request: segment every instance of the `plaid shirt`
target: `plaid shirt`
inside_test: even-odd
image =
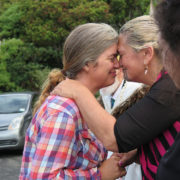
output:
[[[101,179],[100,170],[99,172],[98,167],[101,163],[106,157],[107,153],[101,142],[97,140],[93,134],[87,127],[87,126],[83,120],[77,107],[73,100],[61,97],[55,96],[49,96],[34,117],[27,131],[26,136],[24,149],[21,168],[19,180],[44,179],[55,179],[82,180],[87,179],[96,180]]]

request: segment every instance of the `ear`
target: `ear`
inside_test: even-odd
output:
[[[142,51],[144,58],[144,64],[147,65],[151,62],[154,56],[154,48],[151,46],[148,47],[143,49],[143,53]]]
[[[82,69],[83,71],[88,72],[89,70],[89,65],[87,63]]]
[[[88,62],[86,64],[82,69],[83,71],[88,72],[89,72],[91,67],[92,67],[92,63]]]

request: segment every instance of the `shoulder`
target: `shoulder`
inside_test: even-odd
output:
[[[62,97],[53,95],[54,96],[49,96],[47,99],[47,109],[50,114],[61,113],[65,113],[70,116],[73,116],[79,114],[79,110],[74,100],[69,98]]]
[[[147,95],[147,97],[152,99],[156,101],[161,104],[166,105],[171,105],[175,103],[176,101],[176,103],[180,102],[180,91],[177,89],[172,80],[169,76],[168,74],[164,74],[156,83],[154,83],[149,92]]]
[[[134,91],[131,95],[132,96],[130,96],[123,102],[113,110],[112,115],[116,117],[116,118],[120,116],[122,114],[128,109],[133,106],[133,105],[144,97],[148,92],[150,88],[149,86],[145,85],[142,84],[140,87],[135,90]]]
[[[160,89],[166,91],[177,90],[172,80],[168,74],[164,74],[161,78],[154,83],[151,89]]]

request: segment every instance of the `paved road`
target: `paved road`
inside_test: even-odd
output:
[[[22,155],[22,151],[14,151],[16,150],[10,151],[4,150],[0,150],[0,180],[18,180],[19,173],[20,169]]]

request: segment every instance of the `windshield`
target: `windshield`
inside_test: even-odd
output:
[[[20,113],[24,112],[27,108],[29,99],[30,99],[30,95],[26,94],[10,94],[6,95],[0,95],[0,114],[5,114],[16,113]]]

